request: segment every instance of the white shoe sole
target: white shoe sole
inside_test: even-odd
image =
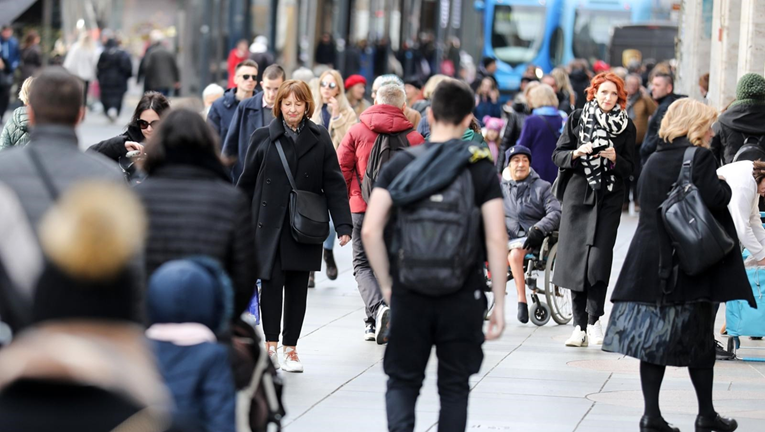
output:
[[[584,341],[578,341],[580,340],[575,341],[567,340],[565,344],[565,346],[570,347],[588,347],[589,343],[588,339],[586,337]]]
[[[302,365],[298,367],[294,367],[285,365],[281,368],[282,371],[290,373],[303,373],[304,371]]]
[[[376,340],[376,336],[373,334],[365,334],[364,337],[364,341],[374,341]]]
[[[377,325],[376,330],[376,341],[378,345],[384,345],[388,340],[388,328],[390,316],[390,309],[386,308],[382,314],[380,321]]]

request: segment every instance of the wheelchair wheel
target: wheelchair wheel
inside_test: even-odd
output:
[[[550,307],[544,302],[540,301],[532,304],[529,311],[530,319],[532,323],[538,326],[544,326],[550,319],[551,314]]]
[[[571,294],[570,290],[554,285],[552,281],[555,268],[555,261],[557,253],[558,245],[557,243],[551,248],[547,258],[544,281],[545,283],[545,294],[552,318],[558,324],[563,325],[569,323],[573,317]]]

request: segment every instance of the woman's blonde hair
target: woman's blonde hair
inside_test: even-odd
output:
[[[695,146],[705,147],[709,144],[704,142],[704,138],[706,134],[716,120],[718,115],[716,110],[704,104],[689,98],[684,98],[676,101],[670,105],[661,123],[659,133],[659,137],[666,142],[671,142],[680,137],[687,136],[688,140]]]
[[[527,103],[535,108],[547,107],[548,106],[557,108],[559,103],[553,88],[546,84],[535,85],[528,93]]]
[[[549,74],[554,77],[557,85],[559,89],[567,91],[570,94],[574,94],[573,88],[572,88],[569,77],[565,70],[560,67],[555,67]]]
[[[345,95],[344,81],[339,71],[332,69],[323,72],[320,76],[315,91],[312,87],[313,94],[315,111],[314,111],[312,120],[317,124],[321,124],[321,109],[323,105],[323,102],[321,94],[321,84],[327,75],[331,75],[334,79],[336,83],[338,91],[336,98],[340,112],[350,108],[350,106]]]
[[[530,94],[533,89],[541,85],[542,84],[538,81],[532,81],[527,84],[527,85],[523,92],[523,98],[525,99],[527,106],[531,109],[537,108],[531,103],[530,98]]]
[[[447,75],[438,74],[431,77],[426,83],[423,89],[423,98],[430,100],[437,86],[444,80],[449,78]]]
[[[19,99],[26,106],[29,102],[29,95],[31,88],[32,83],[34,78],[29,76],[22,84],[18,95]]]

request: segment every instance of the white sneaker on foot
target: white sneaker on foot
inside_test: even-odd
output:
[[[376,339],[375,323],[373,322],[367,322],[365,325],[364,336],[364,340],[367,341],[375,341]]]
[[[604,340],[604,336],[603,334],[602,327],[599,320],[594,324],[587,326],[587,336],[589,341],[594,345],[602,345]]]
[[[274,366],[275,369],[278,370],[280,369],[280,365],[277,350],[276,352],[276,347],[271,346],[267,348],[269,358]]]
[[[382,345],[388,342],[388,328],[390,316],[390,308],[385,305],[381,305],[378,309],[375,322],[375,337],[377,344]]]
[[[588,339],[586,331],[581,330],[580,326],[576,326],[570,338],[566,340],[565,345],[571,347],[588,347]]]
[[[304,370],[303,366],[299,359],[296,351],[294,347],[285,347],[284,352],[284,363],[282,366],[282,370],[286,372],[302,373]]]

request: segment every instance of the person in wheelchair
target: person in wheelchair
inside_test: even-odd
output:
[[[508,150],[509,165],[503,170],[501,183],[503,195],[506,225],[509,241],[508,261],[518,294],[518,307],[517,318],[522,323],[527,323],[529,319],[529,312],[526,298],[524,270],[524,258],[527,254],[539,250],[546,236],[558,229],[561,216],[560,204],[553,194],[550,183],[542,179],[531,167],[531,150],[521,145],[516,145]]]

